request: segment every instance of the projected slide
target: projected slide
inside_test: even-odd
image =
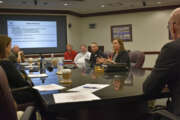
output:
[[[12,38],[12,46],[17,45],[21,46],[19,47],[22,48],[56,48],[57,46],[57,28],[56,21],[28,21],[12,20],[8,20],[7,23],[8,36]]]

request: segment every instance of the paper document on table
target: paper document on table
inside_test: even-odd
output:
[[[33,78],[48,77],[48,75],[46,74],[28,74],[28,77]]]
[[[30,64],[27,62],[23,62],[25,63],[20,63],[20,65],[24,66],[28,66]]]
[[[100,98],[95,95],[91,93],[79,92],[75,92],[71,93],[63,93],[53,94],[53,96],[56,104],[57,103],[62,103],[77,102],[88,101],[99,100]]]
[[[59,90],[66,88],[65,87],[55,84],[50,84],[48,85],[44,85],[34,86],[33,88],[38,90],[41,91],[46,91]]]
[[[110,85],[107,84],[87,84],[73,88],[67,91],[73,91],[84,92],[88,92],[92,93],[99,90],[104,88]]]
[[[23,66],[28,69],[29,68],[38,68],[40,66],[36,65],[30,65],[26,66]]]

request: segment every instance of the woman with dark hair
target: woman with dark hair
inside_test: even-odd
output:
[[[114,63],[112,64],[119,63],[125,63],[129,66],[130,65],[130,61],[128,53],[125,49],[123,42],[123,41],[118,38],[114,38],[116,39],[113,39],[112,44],[113,44],[113,48],[114,52],[113,51],[113,56],[108,58],[106,61],[108,63]]]
[[[34,97],[35,91],[33,90],[31,85],[24,79],[20,72],[20,71],[17,70],[15,65],[10,61],[8,59],[9,54],[10,56],[11,46],[11,38],[5,35],[0,35],[0,64],[6,73],[8,80],[9,85],[11,89],[13,89],[23,87],[28,87],[28,89],[20,91],[20,92],[13,93],[13,96],[17,103],[21,104],[22,103],[30,102],[34,101]]]

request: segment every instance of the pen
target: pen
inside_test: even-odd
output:
[[[97,87],[95,87],[83,86],[85,88],[93,89],[97,89]]]

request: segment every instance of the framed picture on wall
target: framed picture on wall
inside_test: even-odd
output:
[[[124,41],[126,42],[127,41],[132,41],[132,24],[128,24],[126,25],[119,25],[111,26],[111,41],[115,38],[119,38]]]

